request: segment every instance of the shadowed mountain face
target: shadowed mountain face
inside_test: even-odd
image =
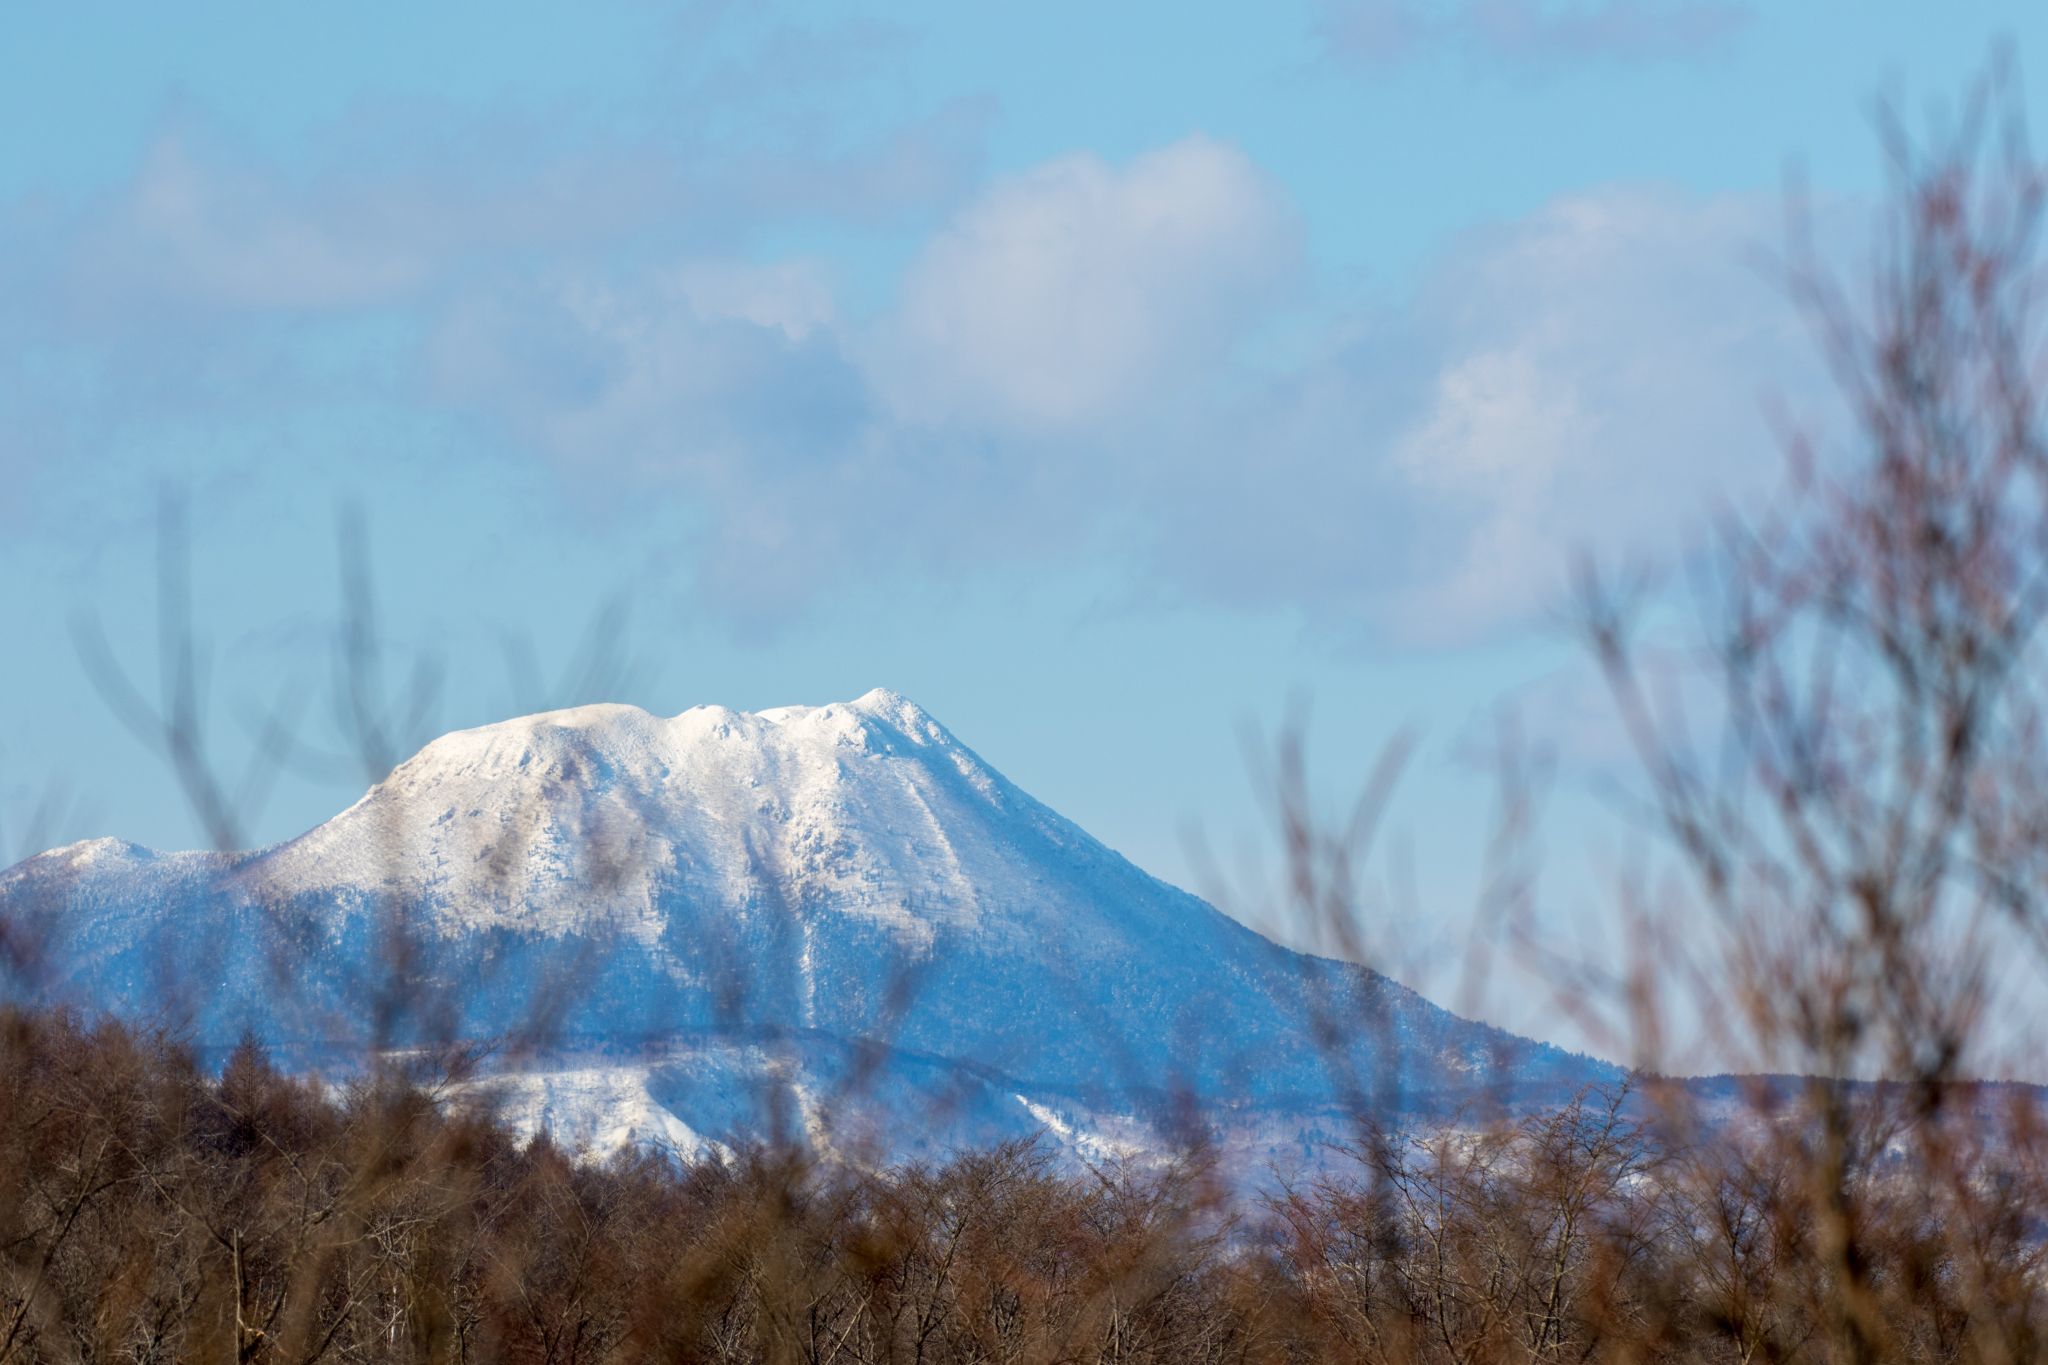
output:
[[[586,706],[452,734],[430,744],[349,809],[305,835],[257,853],[159,853],[107,839],[52,850],[0,874],[0,905],[37,956],[17,995],[178,1022],[211,1047],[251,1030],[285,1050],[514,1039],[527,1046],[499,1069],[513,1116],[604,1143],[654,1137],[684,1145],[744,1141],[766,1125],[817,1127],[854,1107],[890,1150],[1045,1126],[1074,1144],[1122,1142],[1103,1133],[1144,1113],[1265,1114],[1286,1130],[1365,1097],[1406,1109],[1455,1104],[1484,1085],[1540,1093],[1613,1074],[1609,1067],[1457,1018],[1368,969],[1284,951],[1198,899],[1149,876],[1011,784],[912,702],[879,690],[849,703],[745,713],[703,706],[666,720],[627,706]],[[734,1099],[749,1088],[784,1096],[763,1108]]]

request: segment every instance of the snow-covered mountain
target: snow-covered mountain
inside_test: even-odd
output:
[[[658,1139],[697,1149],[737,1144],[780,1124],[828,1145],[856,1130],[888,1153],[1045,1128],[1082,1156],[1144,1146],[1173,1115],[1304,1142],[1361,1095],[1407,1107],[1454,1104],[1483,1087],[1537,1093],[1611,1075],[1609,1067],[1458,1018],[1365,968],[1285,951],[1196,898],[1149,876],[1014,786],[907,698],[879,689],[849,703],[745,713],[707,705],[664,719],[626,705],[583,706],[451,734],[429,744],[346,811],[299,838],[249,854],[161,853],[106,838],[56,849],[0,874],[8,932],[37,949],[16,994],[180,1022],[208,1045],[253,1030],[287,1051],[496,1039],[507,1046],[494,1080],[515,1120],[597,1143]]]

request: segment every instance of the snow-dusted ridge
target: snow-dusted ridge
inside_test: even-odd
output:
[[[1342,1101],[1337,1075],[1369,1076],[1410,1102],[1451,1101],[1480,1085],[1561,1086],[1610,1069],[1452,1016],[1369,970],[1283,951],[1201,901],[1149,876],[1017,788],[907,697],[877,689],[850,702],[747,712],[703,705],[666,718],[624,705],[589,705],[452,733],[430,743],[333,820],[272,848],[232,855],[161,853],[103,838],[54,850],[0,874],[0,908],[42,936],[44,973],[19,992],[155,1017],[170,1006],[207,1042],[254,1028],[284,1045],[379,1037],[542,1033],[563,1064],[522,1061],[514,1111],[612,1143],[649,1128],[714,1147],[743,1141],[758,1122],[700,1084],[782,1086],[811,1112],[854,1067],[843,1049],[885,1041],[891,1061],[866,1103],[874,1132],[919,1131],[909,1110],[949,1093],[980,1136],[1081,1113],[1120,1131],[1056,1133],[1078,1152],[1121,1150],[1157,1096],[1184,1088],[1222,1114],[1311,1115]],[[388,1010],[393,926],[407,946],[408,1008]],[[1347,1023],[1341,1057],[1324,1057],[1311,1041],[1325,1016]],[[754,1039],[795,1039],[771,1061]]]
[[[266,854],[263,877],[288,896],[342,888],[373,888],[438,900],[444,932],[503,927],[561,935],[602,911],[619,931],[652,944],[663,932],[662,896],[680,880],[731,889],[763,870],[781,870],[797,899],[834,898],[846,914],[865,914],[928,947],[935,926],[921,910],[936,876],[945,876],[945,904],[956,917],[973,917],[975,889],[958,878],[955,851],[930,809],[949,773],[986,798],[1000,798],[996,777],[922,710],[895,693],[876,690],[850,703],[744,712],[704,705],[665,719],[626,705],[584,706],[453,733],[426,746],[341,817]]]

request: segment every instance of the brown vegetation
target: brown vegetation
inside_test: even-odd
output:
[[[2048,1342],[2040,1261],[2046,1148],[2010,1143],[1976,1154],[1974,1182],[1930,1190],[1893,1130],[1872,1126],[1840,1177],[1854,1277],[1839,1273],[1808,1115],[1685,1146],[1649,1133],[1627,1095],[1597,1095],[1499,1127],[1387,1133],[1321,1179],[1253,1202],[1232,1202],[1201,1166],[1183,1161],[1079,1173],[1028,1142],[885,1171],[815,1165],[794,1150],[691,1165],[644,1153],[586,1162],[389,1078],[328,1091],[274,1071],[252,1045],[237,1051],[217,1081],[164,1039],[59,1018],[11,1016],[0,1049],[0,1360],[464,1361],[1293,1361],[1354,1359],[1378,1362],[2028,1360]]]

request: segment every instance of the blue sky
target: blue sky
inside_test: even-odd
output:
[[[389,658],[442,661],[438,730],[589,695],[517,683],[501,662],[508,634],[560,674],[602,602],[629,601],[637,669],[614,689],[653,710],[830,700],[886,684],[918,699],[1020,783],[1159,874],[1201,886],[1190,831],[1234,868],[1265,828],[1243,746],[1310,697],[1316,769],[1333,801],[1403,726],[1421,739],[1388,829],[1416,888],[1381,925],[1419,984],[1439,986],[1464,934],[1491,792],[1474,754],[1504,704],[1559,755],[1542,914],[1565,945],[1611,938],[1606,878],[1637,843],[1591,794],[1619,756],[1597,694],[1554,622],[1570,553],[1668,555],[1715,497],[1758,487],[1775,460],[1766,404],[1824,426],[1829,402],[1802,327],[1758,261],[1781,238],[1788,171],[1799,170],[1828,241],[1883,187],[1870,110],[1888,92],[1915,118],[1953,102],[2001,39],[2038,65],[2048,32],[2039,7],[1698,0],[1351,0],[1269,5],[355,5],[320,15],[279,5],[77,3],[15,12],[0,32],[0,531],[11,666],[0,683],[0,810],[14,831],[53,786],[75,795],[62,836],[110,832],[165,846],[201,837],[174,786],[109,718],[75,658],[72,621],[93,612],[131,665],[152,660],[153,516],[163,487],[189,497],[221,752],[238,761],[250,710],[317,693],[333,628],[337,508],[360,506],[369,530]],[[347,770],[288,774],[249,822],[263,840],[297,833],[357,794]],[[1527,982],[1486,1012],[1553,1034]]]

